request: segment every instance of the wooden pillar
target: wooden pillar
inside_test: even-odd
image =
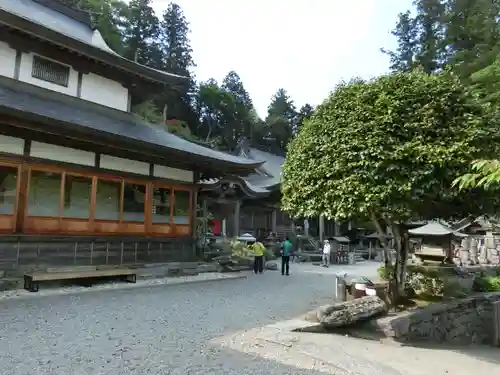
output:
[[[239,230],[240,232],[240,212],[241,204],[240,200],[237,200],[235,203],[234,211],[233,216],[233,224],[234,236],[238,237],[240,235]]]
[[[340,230],[340,223],[336,221],[334,223],[334,236],[336,236],[337,237],[341,235]]]
[[[325,238],[325,227],[324,216],[322,215],[320,215],[319,220],[319,236],[321,244],[322,244]]]
[[[493,302],[493,345],[497,347],[500,347],[500,301],[495,301],[497,302]]]
[[[208,204],[207,199],[203,199],[202,204],[202,211],[203,229],[203,234],[202,232],[203,237],[205,237],[208,231],[208,219],[207,221],[208,213]]]
[[[271,214],[271,231],[274,233],[278,232],[277,231],[277,211],[278,210],[274,209]]]

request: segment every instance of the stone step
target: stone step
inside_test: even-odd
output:
[[[0,291],[5,291],[22,288],[23,284],[23,279],[19,278],[1,278],[0,281]]]

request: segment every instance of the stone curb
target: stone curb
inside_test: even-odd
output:
[[[16,291],[17,293],[21,292],[23,294],[15,294],[9,295],[9,291],[0,293],[0,303],[4,301],[46,297],[74,295],[103,292],[129,290],[134,290],[149,287],[169,287],[185,285],[199,284],[226,281],[232,281],[242,279],[246,279],[247,275],[230,275],[232,276],[205,278],[207,279],[181,280],[176,277],[169,277],[158,279],[140,280],[144,283],[130,284],[100,284],[103,285],[110,285],[109,287],[101,288],[90,288],[76,287],[82,289],[71,289],[57,288],[41,290],[37,293],[33,293],[23,290],[24,289]],[[194,277],[192,276],[183,276],[186,277]]]

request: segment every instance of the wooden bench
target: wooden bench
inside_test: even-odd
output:
[[[82,271],[43,272],[38,272],[28,273],[24,275],[24,289],[34,292],[38,292],[39,288],[39,283],[45,281],[56,281],[65,280],[86,279],[108,277],[119,277],[128,282],[132,283],[136,282],[137,273],[135,269],[121,268],[112,268],[108,269],[101,269]]]

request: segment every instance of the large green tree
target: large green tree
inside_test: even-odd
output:
[[[451,187],[453,180],[467,171],[470,162],[481,155],[492,153],[494,149],[491,136],[494,131],[488,122],[483,121],[484,107],[456,77],[448,72],[429,76],[420,70],[407,73],[394,73],[370,81],[356,80],[340,84],[326,101],[316,109],[313,115],[303,126],[299,134],[290,144],[283,171],[282,207],[295,216],[308,217],[320,215],[340,221],[351,219],[371,220],[384,242],[383,228],[389,227],[396,238],[397,259],[393,282],[393,290],[402,290],[408,246],[402,223],[411,218],[428,219],[460,217],[474,213],[493,210],[496,203],[483,193],[474,191],[465,193]]]
[[[107,44],[116,52],[122,54],[124,46],[120,29],[125,26],[127,5],[124,1],[118,0],[58,0],[70,7],[84,11],[89,13],[93,21],[94,26],[99,30]]]

